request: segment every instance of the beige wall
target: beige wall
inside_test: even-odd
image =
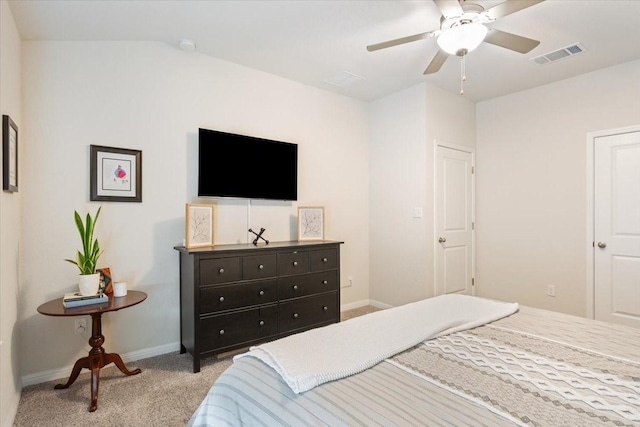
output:
[[[253,202],[250,227],[266,227],[266,237],[272,241],[297,239],[295,228],[298,205],[325,205],[326,238],[346,241],[342,249],[342,282],[353,276],[354,286],[342,290],[342,304],[369,299],[368,234],[368,115],[364,103],[199,54],[187,54],[163,43],[127,42],[23,42],[24,115],[31,118],[25,126],[30,145],[29,162],[24,168],[22,289],[21,308],[23,373],[31,383],[56,375],[67,375],[73,361],[84,354],[87,338],[73,334],[73,319],[47,318],[36,313],[37,305],[76,289],[77,270],[62,258],[71,257],[80,243],[72,221],[74,209],[94,212],[101,204],[102,212],[96,233],[105,252],[98,264],[111,267],[115,280],[128,280],[131,288],[146,291],[150,298],[139,306],[105,316],[103,324],[107,350],[142,357],[179,348],[178,254],[172,247],[181,243],[184,235],[184,203],[195,201],[219,203],[216,243],[247,242],[248,201],[196,199],[197,129],[203,127],[299,143],[299,202]],[[143,203],[89,203],[89,144],[141,149],[143,161]]]
[[[433,296],[434,288],[434,141],[437,140],[473,148],[475,144],[475,106],[471,101],[426,84],[421,84],[370,103],[370,238],[371,242],[370,257],[371,299],[376,303],[395,306]],[[414,207],[422,207],[424,214],[423,218],[414,218]]]
[[[586,216],[586,144],[588,132],[617,128],[640,124],[640,61],[633,61],[541,87],[483,102],[477,105],[477,272],[477,295],[518,302],[523,304],[582,316],[586,315]],[[556,285],[556,298],[546,296],[547,284]]]
[[[0,253],[0,340],[2,344],[0,348],[0,426],[8,426],[12,424],[18,404],[21,388],[20,365],[20,336],[18,319],[19,305],[21,299],[19,281],[21,210],[22,187],[25,141],[23,137],[24,124],[22,120],[21,89],[21,41],[10,9],[7,2],[3,0],[0,3],[0,110],[2,115],[9,115],[19,128],[19,150],[18,154],[19,166],[18,187],[20,192],[14,193],[0,192],[0,232],[1,236]],[[3,155],[0,149],[0,161]]]

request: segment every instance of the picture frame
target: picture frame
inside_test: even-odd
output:
[[[142,150],[90,145],[90,201],[118,202],[142,202]]]
[[[185,246],[187,249],[201,247],[214,246],[215,221],[215,205],[211,204],[199,204],[187,203],[185,214]]]
[[[2,179],[4,191],[13,193],[18,191],[18,128],[14,121],[7,115],[3,115],[2,121],[3,163],[3,177]]]
[[[318,206],[306,206],[302,207],[298,207],[298,241],[319,241],[325,239],[324,232],[324,207]]]
[[[111,272],[109,267],[97,268],[96,272],[100,274],[100,283],[99,292],[102,292],[106,294],[113,294],[113,289]]]

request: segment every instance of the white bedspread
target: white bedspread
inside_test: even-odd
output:
[[[324,383],[359,373],[394,355],[426,340],[447,334],[476,327],[500,319],[518,311],[518,303],[506,303],[462,295],[443,295],[375,313],[283,338],[279,340],[251,348],[249,352],[235,356],[234,360],[243,357],[256,357],[277,371],[296,394],[304,392]]]

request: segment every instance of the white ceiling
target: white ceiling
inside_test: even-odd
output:
[[[197,52],[366,101],[375,99],[425,81],[453,93],[459,92],[460,62],[457,57],[450,57],[437,74],[426,76],[422,73],[437,51],[436,40],[428,39],[374,52],[366,51],[367,45],[439,28],[440,12],[432,1],[298,0],[283,1],[263,0],[244,1],[102,0],[17,0],[9,2],[22,40],[137,40],[165,42],[177,48],[181,38],[195,40]],[[540,40],[540,45],[528,54],[521,54],[485,43],[467,56],[465,96],[474,101],[485,100],[640,58],[640,0],[547,0],[497,21],[490,27]],[[588,52],[541,67],[528,59],[576,43],[581,43]],[[365,78],[343,89],[330,84],[325,79],[345,71]],[[502,2],[490,0],[468,0],[488,8]]]

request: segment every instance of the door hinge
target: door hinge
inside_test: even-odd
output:
[[[475,224],[476,223],[472,222],[472,230],[475,230]]]
[[[472,166],[471,169],[471,173],[474,174],[475,170],[474,166]]]
[[[592,247],[595,247],[595,241],[592,242]]]
[[[472,278],[472,284],[471,282],[473,288],[474,285],[475,287],[475,280],[476,279]]]

